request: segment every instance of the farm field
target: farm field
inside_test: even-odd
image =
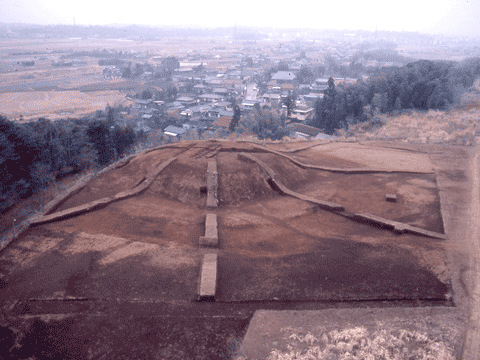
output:
[[[144,53],[146,57],[130,59],[134,62],[147,61],[154,64],[167,56],[186,56],[194,49],[198,52],[204,51],[209,54],[220,42],[206,39],[164,39],[156,41],[137,41],[122,39],[43,39],[39,41],[29,40],[5,40],[0,45],[0,114],[10,119],[19,119],[30,120],[44,117],[54,120],[67,117],[79,117],[98,110],[103,110],[107,106],[130,105],[124,97],[128,91],[139,92],[147,85],[144,80],[129,81],[124,79],[106,80],[102,76],[103,66],[98,65],[98,58],[86,57],[75,57],[83,64],[70,67],[54,67],[51,63],[73,52],[112,50],[129,52],[133,54]],[[220,55],[219,59],[212,59],[203,63],[206,68],[227,68],[228,59],[241,45],[221,42],[222,47],[213,51],[213,55]],[[21,61],[34,60],[35,66],[22,66]]]
[[[88,114],[100,109],[105,109],[108,103],[111,106],[128,105],[128,101],[125,97],[125,93],[118,91],[85,92],[68,90],[66,91],[42,91],[20,92],[12,92],[0,93],[0,113],[11,119],[18,119],[21,115],[24,120],[36,119],[43,117],[53,120],[68,117],[77,117]]]

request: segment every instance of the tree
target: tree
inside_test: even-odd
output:
[[[323,113],[322,115],[325,134],[326,133],[330,135],[333,134],[334,130],[338,127],[336,115],[337,113],[336,106],[335,101],[336,103],[337,90],[336,92],[334,81],[331,76],[328,81],[328,87],[325,93],[324,100]]]
[[[152,99],[153,95],[153,94],[150,90],[146,89],[142,91],[141,98],[145,100],[150,99]]]
[[[378,93],[376,93],[373,98],[371,102],[372,107],[373,111],[377,110],[380,111],[382,106],[382,95]]]
[[[108,104],[106,109],[107,115],[107,124],[109,128],[112,126],[114,126],[115,120],[114,111],[115,113],[114,108],[111,108]]]
[[[15,204],[19,198],[29,196],[33,189],[31,181],[31,171],[38,157],[38,151],[33,133],[28,129],[11,122],[4,117],[0,116],[0,154],[0,212],[3,212]]]
[[[171,74],[177,69],[180,67],[180,64],[177,58],[173,56],[171,56],[164,59],[163,60],[161,64],[164,69],[169,73]]]
[[[277,71],[288,71],[289,69],[288,63],[284,61],[280,61],[277,67]]]
[[[315,77],[313,70],[309,67],[304,65],[303,64],[297,76],[300,82],[303,83],[310,83],[314,81]]]
[[[139,76],[143,74],[143,68],[140,64],[136,63],[133,71],[133,76],[135,77]]]
[[[132,71],[129,63],[129,66],[124,68],[122,72],[122,78],[131,78],[132,76]]]
[[[453,102],[453,94],[448,88],[447,84],[441,83],[436,86],[429,97],[427,101],[427,105],[429,109],[438,109],[443,110],[447,109],[449,105]]]
[[[323,99],[318,98],[315,103],[315,113],[314,117],[310,120],[307,120],[307,124],[310,126],[316,127],[320,129],[324,129],[323,118]]]
[[[101,165],[106,165],[112,160],[114,156],[113,147],[113,143],[110,136],[110,132],[105,121],[94,120],[89,123],[87,131],[87,135],[97,151],[98,157],[98,163]]]
[[[288,135],[288,131],[285,127],[281,117],[277,112],[264,109],[262,110],[255,110],[244,117],[242,119],[238,127],[240,132],[249,135],[256,135],[260,140],[266,139],[279,140]]]
[[[231,132],[235,131],[236,128],[239,122],[241,117],[241,113],[240,109],[238,105],[235,105],[234,110],[234,115],[232,120],[230,123],[229,129]]]
[[[135,132],[129,125],[124,128],[116,127],[112,134],[112,138],[118,157],[122,157],[130,147],[135,144]]]
[[[289,92],[289,94],[287,97],[283,99],[283,103],[287,108],[287,118],[291,117],[291,113],[292,111],[295,107],[295,99]]]
[[[171,85],[167,87],[166,93],[167,99],[172,100],[173,100],[177,97],[178,91],[176,87]]]
[[[399,96],[398,95],[395,101],[394,110],[397,111],[401,110],[402,108],[402,104],[401,100]]]

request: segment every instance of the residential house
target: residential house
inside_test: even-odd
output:
[[[305,139],[310,139],[314,138],[319,135],[322,131],[322,130],[314,127],[303,124],[297,123],[291,123],[286,126],[290,133],[290,137],[295,138],[299,137]]]
[[[135,99],[136,106],[141,109],[147,109],[153,101],[152,99]]]
[[[298,106],[293,109],[292,108],[291,118],[296,119],[299,121],[305,121],[309,119],[313,118],[314,114],[315,111],[313,107],[305,106]]]
[[[212,123],[212,126],[215,128],[224,128],[228,129],[230,126],[231,121],[233,120],[233,116],[222,116],[220,117]]]
[[[222,116],[233,116],[234,112],[232,111],[227,110],[223,108],[215,108],[217,107],[210,109],[207,113],[207,115],[213,118],[218,118]]]
[[[324,95],[323,93],[310,93],[306,95],[303,95],[303,99],[306,104],[312,106],[315,104],[318,99],[323,99]]]
[[[279,71],[273,75],[271,79],[272,80],[274,80],[280,83],[290,82],[294,81],[296,77],[293,72],[289,71]]]
[[[187,110],[190,110],[192,113],[191,117],[193,118],[191,119],[198,118],[208,113],[208,111],[212,109],[214,106],[214,105],[210,103],[208,104],[197,105],[189,107],[188,108]]]
[[[213,90],[212,92],[217,95],[219,95],[225,98],[229,96],[231,92],[225,88],[213,88]]]
[[[280,94],[270,93],[265,93],[262,97],[264,105],[265,104],[273,104],[271,103],[277,104],[279,103],[281,99]]]
[[[182,126],[182,128],[171,125],[169,125],[164,129],[163,133],[171,137],[177,138],[184,134],[186,131]]]
[[[183,96],[179,97],[175,100],[185,106],[188,106],[196,104],[196,100],[194,98],[186,96]]]
[[[290,83],[284,83],[282,84],[281,85],[281,90],[284,91],[291,91],[295,90],[295,88],[294,84]]]
[[[225,97],[221,95],[215,94],[203,94],[199,96],[199,99],[202,101],[209,102],[213,102],[224,101],[225,99]]]

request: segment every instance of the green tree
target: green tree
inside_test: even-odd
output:
[[[294,96],[290,93],[289,94],[286,98],[283,99],[283,104],[286,106],[287,110],[287,118],[290,118],[291,116],[292,111],[295,107],[295,100]]]
[[[180,67],[180,64],[177,58],[173,56],[171,56],[164,59],[163,59],[161,64],[164,69],[170,74],[171,74],[177,69]]]
[[[237,104],[234,108],[234,115],[232,120],[230,123],[229,129],[231,132],[235,131],[236,128],[239,122],[241,117],[241,113],[240,109],[238,105]]]
[[[243,117],[238,127],[239,132],[248,135],[256,135],[260,140],[266,139],[279,140],[288,135],[288,131],[285,127],[281,117],[277,112],[264,109],[262,110],[255,110],[251,112],[246,116]]]
[[[136,139],[134,130],[129,126],[123,127],[125,128],[116,127],[112,134],[112,138],[115,149],[118,157],[122,157],[126,153],[130,147],[134,145]]]
[[[107,124],[109,128],[113,126],[114,126],[115,122],[115,112],[114,108],[111,108],[108,104],[106,109],[107,115]]]
[[[94,146],[97,151],[98,157],[98,163],[101,165],[106,165],[114,158],[113,143],[111,138],[109,129],[105,121],[94,120],[89,123],[87,134]]]
[[[132,71],[129,63],[129,66],[124,68],[122,72],[122,78],[131,78],[132,76]]]
[[[169,87],[168,85],[166,92],[166,96],[168,100],[172,100],[176,99],[178,92],[177,88],[174,86],[170,85]]]
[[[315,79],[315,75],[312,69],[309,67],[303,64],[297,76],[299,81],[302,83],[312,83]]]
[[[141,98],[145,100],[150,99],[152,99],[153,95],[153,94],[150,90],[146,89],[142,91]]]
[[[33,131],[23,126],[18,125],[8,120],[4,117],[0,115],[0,212],[5,211],[16,203],[19,198],[28,196],[32,193],[33,189],[31,174],[31,170],[38,159],[40,153],[36,143]]]
[[[323,117],[324,113],[324,103],[323,99],[318,99],[316,100],[315,105],[315,115],[312,120],[308,120],[308,125],[319,128],[320,129],[324,129],[325,126]]]
[[[398,95],[395,101],[394,110],[397,111],[401,110],[402,108],[402,104],[401,100],[399,96]]]
[[[328,87],[325,93],[324,100],[323,112],[322,116],[323,120],[323,128],[325,132],[330,135],[334,132],[337,127],[338,129],[337,119],[337,115],[336,102],[337,92],[335,86],[334,81],[331,76],[328,81]]]
[[[288,71],[289,69],[288,63],[284,61],[280,61],[278,65],[277,66],[277,71]]]

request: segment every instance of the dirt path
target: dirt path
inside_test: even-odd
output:
[[[480,352],[480,242],[479,235],[480,213],[480,206],[479,189],[480,185],[479,166],[480,147],[476,146],[474,155],[471,159],[470,169],[471,183],[471,189],[469,209],[470,215],[468,230],[467,231],[470,256],[471,280],[472,291],[470,295],[469,304],[470,311],[466,337],[464,345],[463,356],[463,360],[478,359]]]

